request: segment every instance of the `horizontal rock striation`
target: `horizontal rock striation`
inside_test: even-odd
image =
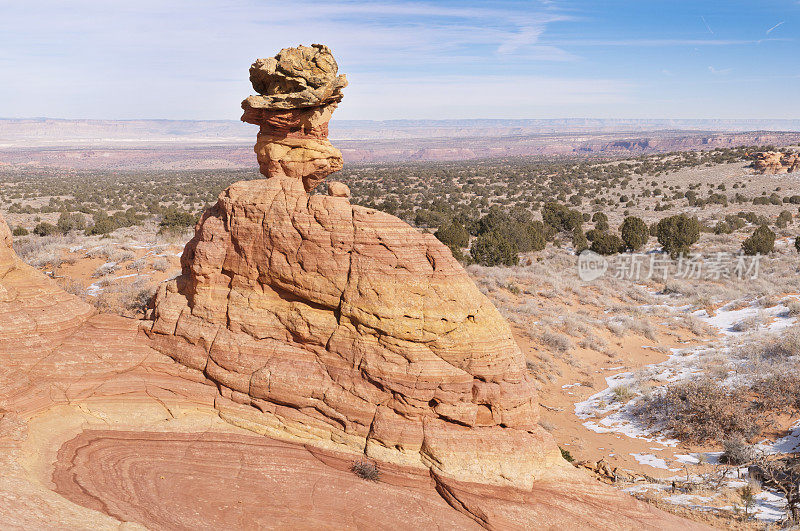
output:
[[[346,197],[307,195],[297,179],[281,177],[233,184],[203,217],[182,258],[183,275],[160,288],[155,300],[150,334],[159,350],[219,383],[228,399],[253,407],[249,420],[269,432],[283,432],[345,445],[378,459],[416,466],[426,466],[456,479],[529,487],[542,470],[563,465],[558,449],[539,427],[534,388],[506,321],[478,290],[445,246],[388,214],[350,204]]]

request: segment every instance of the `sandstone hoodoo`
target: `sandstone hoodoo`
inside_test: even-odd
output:
[[[182,258],[183,275],[161,287],[156,298],[149,332],[158,349],[217,382],[229,404],[221,407],[231,420],[263,432],[345,447],[382,461],[425,468],[457,480],[530,488],[534,480],[568,467],[550,436],[539,427],[535,391],[523,357],[505,320],[471,281],[447,248],[430,234],[423,234],[391,215],[349,203],[347,187],[340,183],[329,184],[329,195],[307,194],[335,165],[297,162],[322,151],[307,146],[323,141],[331,111],[341,99],[344,76],[337,76],[336,64],[326,46],[282,50],[274,59],[256,61],[250,72],[254,88],[265,95],[246,99],[244,120],[262,125],[256,150],[266,179],[236,183],[221,194],[218,203],[204,215]],[[265,156],[286,138],[298,139],[298,157]]]
[[[342,89],[347,86],[346,76],[338,74],[338,66],[328,46],[315,44],[310,47],[284,48],[275,57],[256,60],[250,68],[250,81],[258,95],[250,96],[242,102],[243,113],[242,120],[260,126],[255,149],[261,173],[267,177],[286,176],[302,180],[306,191],[310,191],[329,174],[342,169],[342,153],[328,141],[328,123],[342,96]]]
[[[689,529],[693,525],[602,484],[566,463],[550,435],[538,427],[537,396],[522,355],[505,320],[476,287],[443,243],[390,215],[350,203],[348,186],[331,181],[327,194],[309,194],[324,177],[342,165],[337,152],[326,140],[327,122],[346,84],[326,46],[282,50],[275,58],[256,62],[250,76],[259,95],[245,101],[245,119],[261,125],[257,150],[266,179],[233,183],[202,217],[181,258],[182,275],[161,285],[144,322],[99,312],[15,256],[9,229],[0,217],[0,481],[0,529],[118,529],[139,523],[152,529],[321,527],[472,528],[524,529],[541,528]],[[350,471],[354,461],[379,466],[379,481],[367,481]]]
[[[800,156],[796,153],[787,153],[771,151],[767,151],[752,154],[753,161],[752,166],[759,174],[774,174],[791,173],[800,170]]]

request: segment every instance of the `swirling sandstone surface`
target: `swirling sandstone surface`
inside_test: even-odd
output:
[[[261,437],[210,433],[193,434],[115,431],[85,431],[62,446],[54,475],[55,488],[69,499],[125,521],[142,522],[152,529],[260,529],[286,527],[309,529],[367,529],[384,528],[429,529],[439,527],[462,529],[480,528],[473,520],[451,508],[436,492],[430,478],[386,471],[377,483],[359,479],[349,471],[350,459],[317,452],[302,447]]]
[[[388,214],[350,204],[347,198],[307,194],[299,180],[276,176],[267,180],[234,183],[205,215],[182,257],[183,275],[161,287],[155,299],[152,328],[148,331],[157,349],[218,383],[229,402],[227,414],[272,435],[291,434],[299,439],[342,446],[376,459],[429,469],[456,480],[530,488],[536,478],[569,470],[553,440],[538,425],[534,387],[509,327],[489,301],[482,295],[444,245]]]

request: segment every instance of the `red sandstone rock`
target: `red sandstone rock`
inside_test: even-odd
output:
[[[201,220],[182,257],[183,275],[160,288],[144,338],[135,321],[100,314],[15,257],[7,225],[0,219],[0,461],[0,528],[119,529],[124,521],[156,528],[239,527],[343,527],[370,525],[398,528],[442,527],[531,528],[600,527],[608,529],[691,528],[684,522],[589,479],[564,461],[550,436],[537,426],[536,394],[506,321],[472,283],[444,245],[390,215],[349,204],[346,187],[332,182],[329,196],[306,194],[334,163],[301,155],[326,132],[320,119],[340,98],[341,82],[324,54],[301,52],[300,58],[323,68],[303,77],[312,104],[285,112],[252,111],[276,137],[267,139],[268,180],[234,183]],[[376,461],[383,475],[378,483],[361,480],[347,470],[352,458],[365,454]],[[242,435],[215,416],[248,430],[314,444],[308,448]],[[283,73],[306,69],[290,61]],[[279,96],[288,84],[265,89]],[[297,98],[280,96],[281,106]]]
[[[796,153],[786,153],[769,151],[756,153],[752,155],[753,161],[752,166],[759,174],[772,174],[791,173],[800,170],[800,155]]]
[[[235,183],[221,195],[218,204],[204,215],[182,258],[183,276],[162,286],[156,298],[150,334],[157,349],[192,368],[200,370],[258,412],[249,421],[263,424],[267,433],[291,428],[299,438],[330,440],[379,459],[432,469],[456,479],[530,487],[535,477],[566,467],[552,439],[538,426],[535,393],[522,356],[505,321],[474,285],[445,246],[386,213],[351,205],[345,197],[306,194],[299,180],[276,177],[266,180]]]

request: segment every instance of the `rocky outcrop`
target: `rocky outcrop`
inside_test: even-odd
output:
[[[328,142],[328,122],[343,96],[342,89],[347,86],[346,76],[338,74],[338,66],[329,49],[323,45],[315,44],[310,47],[285,48],[272,58],[256,60],[250,68],[250,81],[258,95],[250,96],[242,102],[243,113],[242,120],[260,126],[255,149],[261,173],[267,177],[284,176],[302,180],[306,191],[312,190],[328,175],[342,168],[342,154]]]
[[[182,276],[159,288],[148,333],[159,350],[217,382],[230,403],[226,415],[262,432],[342,446],[379,460],[430,469],[443,476],[463,481],[531,488],[534,480],[567,466],[549,435],[539,427],[534,385],[506,321],[477,288],[443,244],[388,214],[350,204],[346,185],[331,182],[328,195],[307,195],[329,168],[319,174],[317,166],[291,165],[283,158],[259,158],[266,180],[235,183],[220,195],[218,203],[203,216],[182,257]],[[250,70],[254,88],[264,95],[246,99],[244,119],[260,125],[258,153],[270,151],[279,133],[308,149],[308,142],[323,139],[330,113],[341,98],[344,82],[327,47],[317,45],[283,50],[273,59],[257,61]],[[266,151],[259,151],[267,134]]]
[[[97,313],[75,297],[61,291],[51,279],[21,263],[12,250],[7,225],[0,219],[0,447],[0,527],[4,529],[159,529],[185,527],[303,527],[338,528],[372,524],[406,530],[439,526],[458,528],[523,528],[567,525],[627,529],[687,528],[686,523],[565,468],[559,477],[537,481],[529,491],[448,480],[423,468],[380,462],[380,482],[363,481],[350,471],[353,452],[339,452],[252,436],[257,423],[245,424],[246,415],[220,397],[218,388],[233,399],[235,393],[150,348],[154,344],[137,331],[137,321]],[[267,390],[290,400],[316,396],[309,384],[315,378],[290,369],[294,358],[274,359],[270,366],[276,378]],[[450,440],[454,452],[482,434],[464,429],[464,435]],[[247,344],[229,352],[229,364],[248,359]],[[248,426],[249,432],[222,421],[220,416]],[[289,412],[294,406],[273,404]],[[430,455],[445,454],[439,447]],[[292,311],[283,318],[298,318]],[[296,190],[300,182],[288,180]]]
[[[346,197],[307,195],[299,180],[279,176],[268,180],[238,182],[222,193],[216,206],[204,215],[182,258],[183,274],[158,290],[150,333],[158,349],[218,382],[231,401],[251,407],[246,419],[267,433],[287,432],[304,439],[334,442],[381,460],[431,468],[440,473],[460,480],[531,487],[534,478],[565,465],[558,449],[537,424],[536,393],[507,323],[474,285],[447,248],[431,235],[422,234],[391,215],[350,204]]]
[[[763,174],[774,174],[791,173],[800,170],[800,154],[796,153],[787,153],[771,151],[753,153],[751,157],[753,160],[751,167],[755,169],[756,173]]]
[[[348,187],[331,182],[328,195],[309,195],[302,179],[278,173],[265,180],[234,183],[204,215],[183,254],[181,276],[161,286],[145,323],[99,313],[15,256],[8,228],[0,217],[0,461],[0,529],[119,529],[195,527],[354,527],[368,525],[396,528],[591,528],[644,529],[689,528],[688,523],[604,486],[566,464],[550,437],[537,426],[536,397],[520,353],[504,320],[464,273],[449,251],[430,235],[421,234],[393,216],[350,204]],[[365,454],[380,464],[380,482],[365,481],[349,471],[352,462]]]

